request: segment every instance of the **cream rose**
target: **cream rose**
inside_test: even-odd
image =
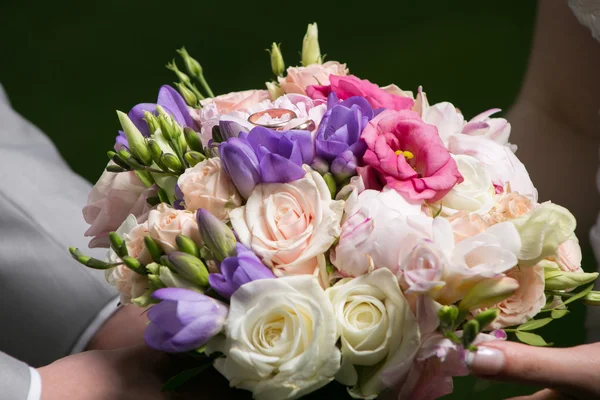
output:
[[[549,257],[550,260],[555,261],[562,271],[579,273],[584,272],[581,266],[582,258],[582,254],[578,239],[573,235],[572,237],[558,246],[557,256],[553,257]]]
[[[383,371],[401,365],[407,366],[396,370],[398,380],[402,380],[404,374],[408,373],[413,358],[419,348],[420,338],[418,323],[400,289],[393,273],[386,269],[380,269],[354,279],[348,278],[343,279],[326,291],[333,305],[338,333],[341,337],[342,365],[336,379],[345,385],[352,386],[352,395],[359,398],[369,398],[378,394],[385,386],[380,378]]]
[[[270,99],[270,93],[266,90],[246,90],[248,91],[234,92],[207,99],[201,101],[202,108],[197,110],[192,110],[191,114],[193,118],[201,127],[201,140],[205,146],[212,137],[212,131],[213,127],[218,125],[220,116],[235,111],[244,111],[261,102],[262,101]]]
[[[115,287],[120,294],[120,302],[123,304],[130,304],[138,298],[146,293],[149,287],[149,282],[147,276],[136,273],[124,265],[119,266],[105,270],[105,277],[108,283]],[[151,258],[144,244],[144,237],[148,235],[148,228],[146,223],[138,225],[134,215],[130,215],[116,231],[123,239],[126,244],[129,256],[140,259],[141,262],[146,263],[151,262]],[[113,263],[120,261],[116,253],[111,249],[108,254],[108,262]]]
[[[537,265],[533,267],[522,267],[518,266],[510,270],[505,275],[516,280],[519,285],[514,294],[491,308],[498,308],[500,312],[498,318],[489,326],[493,329],[499,329],[524,323],[539,313],[546,303],[546,297],[544,291],[545,285],[544,272],[544,268]],[[476,314],[482,310],[480,310],[474,313]]]
[[[193,240],[197,243],[202,243],[194,213],[182,210],[176,210],[163,203],[155,209],[151,211],[148,216],[148,230],[151,237],[157,241],[157,242],[166,253],[177,251],[176,241],[176,237],[181,234],[185,235]]]
[[[332,200],[326,184],[321,175],[307,168],[308,171],[304,178],[290,183],[274,183],[257,185],[245,205],[231,211],[230,216],[233,227],[241,243],[255,252],[267,266],[271,267],[277,276],[305,274],[313,274],[318,268],[318,256],[326,252],[339,234],[344,202]]]
[[[287,70],[287,76],[278,78],[281,87],[285,93],[297,93],[306,95],[306,87],[312,85],[330,85],[329,75],[345,76],[349,73],[346,64],[341,64],[335,61],[330,61],[322,64],[314,64],[304,67],[289,67]]]
[[[491,224],[487,223],[481,215],[464,212],[459,212],[449,217],[448,220],[451,224],[455,242],[457,243],[481,233],[485,231]]]
[[[241,205],[242,200],[234,185],[229,177],[222,168],[221,160],[218,158],[210,158],[185,171],[179,178],[177,183],[180,190],[183,195],[183,199],[187,210],[191,211],[195,211],[201,208],[206,209],[218,218],[222,220],[228,219],[230,210]]]
[[[340,352],[336,345],[336,324],[331,304],[315,276],[294,276],[282,278],[257,280],[243,285],[231,297],[229,314],[225,326],[225,337],[218,337],[209,342],[207,352],[221,351],[226,357],[215,360],[214,367],[228,379],[231,386],[252,391],[255,399],[296,399],[321,387],[332,381],[340,366]]]
[[[490,176],[485,166],[475,158],[465,155],[454,155],[453,157],[464,180],[463,182],[453,187],[451,191],[447,193],[441,201],[443,212],[447,215],[451,215],[459,211],[463,211],[474,212],[478,214],[484,214],[488,212],[494,204],[494,200],[495,190]]]

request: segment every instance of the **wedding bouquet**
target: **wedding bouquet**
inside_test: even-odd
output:
[[[293,399],[310,393],[336,380],[355,398],[433,399],[452,391],[452,376],[467,375],[465,360],[480,342],[512,338],[535,346],[548,344],[532,331],[566,315],[568,304],[578,299],[597,304],[600,296],[590,286],[598,274],[583,273],[574,217],[567,209],[549,202],[539,204],[536,190],[509,140],[511,125],[492,108],[468,120],[449,101],[431,105],[420,87],[416,96],[393,85],[383,87],[349,74],[346,64],[322,60],[315,24],[311,24],[302,44],[302,66],[285,69],[279,46],[274,43],[269,53],[276,80],[259,89],[214,96],[199,63],[183,49],[179,51],[188,73],[180,71],[174,61],[167,66],[178,76],[177,89],[161,86],[156,104],[138,104],[127,113],[117,112],[121,127],[109,164],[90,195],[84,212],[92,247],[111,247],[106,260],[93,259],[72,248],[72,256],[86,266],[105,270],[107,281],[119,290],[122,304],[133,303],[148,310],[147,345],[164,352],[198,354],[198,366],[212,365],[236,388],[251,391],[256,399]]]

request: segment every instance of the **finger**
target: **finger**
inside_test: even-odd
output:
[[[554,388],[568,393],[579,392],[583,390],[598,396],[600,393],[594,371],[598,371],[600,360],[600,344],[581,346],[565,349],[536,347],[510,342],[490,342],[481,347],[476,351],[468,354],[467,361],[472,374],[488,379],[501,380],[507,380],[544,387]]]
[[[572,398],[564,395],[557,391],[549,389],[544,389],[531,395],[527,396],[521,396],[512,398],[507,400],[567,400]]]

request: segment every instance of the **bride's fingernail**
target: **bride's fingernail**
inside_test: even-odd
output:
[[[505,361],[505,357],[502,351],[489,347],[480,347],[474,352],[468,352],[465,360],[472,374],[490,376],[495,375],[502,371]]]

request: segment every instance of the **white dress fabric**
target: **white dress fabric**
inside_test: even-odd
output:
[[[581,24],[585,26],[590,30],[592,35],[596,40],[600,41],[600,0],[568,0],[569,6]],[[596,342],[600,341],[600,307],[588,307],[586,324],[587,332],[587,342]],[[600,214],[596,223],[590,232],[590,241],[597,261],[600,265]],[[600,167],[596,179],[597,188],[600,192]],[[596,289],[600,289],[600,282],[597,282]]]

